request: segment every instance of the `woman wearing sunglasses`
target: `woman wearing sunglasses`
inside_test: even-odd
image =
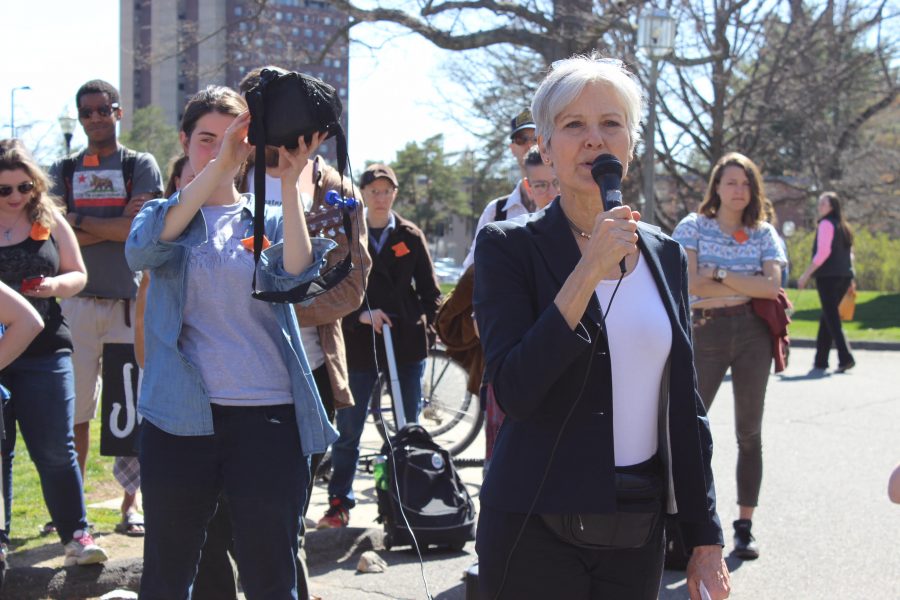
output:
[[[195,576],[208,522],[215,512],[220,492],[228,501],[242,586],[248,598],[296,598],[298,536],[309,476],[308,455],[322,452],[338,436],[326,418],[301,341],[293,305],[260,301],[250,297],[254,271],[259,291],[286,291],[317,277],[334,242],[308,236],[299,198],[298,176],[326,134],[312,134],[309,144],[300,136],[295,152],[279,148],[279,162],[285,166],[281,178],[282,206],[265,208],[265,236],[270,244],[256,267],[252,250],[254,200],[251,194],[239,194],[233,183],[252,147],[246,141],[250,119],[245,100],[230,88],[210,86],[194,95],[185,108],[179,137],[196,178],[170,198],[147,202],[135,219],[126,244],[126,257],[132,269],[152,271],[145,314],[145,368],[139,404],[142,421],[139,448],[146,526],[141,599],[187,600]]]
[[[12,502],[12,469],[17,431],[22,435],[39,475],[46,504],[65,549],[65,566],[93,564],[105,561],[108,555],[97,546],[88,532],[82,482],[74,448],[73,423],[75,392],[71,358],[72,344],[70,333],[57,301],[75,295],[85,286],[86,271],[74,233],[48,192],[49,180],[24,147],[16,140],[2,140],[0,144],[0,280],[29,299],[45,323],[45,327],[19,358],[1,371],[0,383],[10,391],[11,397],[2,408],[6,434],[2,444],[4,502],[9,510]],[[7,509],[6,520],[0,533],[0,561],[5,557],[9,537],[11,513]]]

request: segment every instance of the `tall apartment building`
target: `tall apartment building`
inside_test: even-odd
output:
[[[152,105],[160,106],[171,124],[179,126],[187,97],[208,84],[221,84],[235,88],[246,73],[256,67],[271,64],[313,75],[336,87],[344,104],[343,125],[347,127],[349,44],[346,29],[349,19],[326,2],[316,0],[120,0],[121,12],[121,95],[126,110],[122,125],[124,130],[130,129],[133,110]],[[329,140],[320,151],[333,163],[335,155],[334,140]]]

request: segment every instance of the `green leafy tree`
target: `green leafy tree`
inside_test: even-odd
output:
[[[157,106],[148,106],[135,111],[133,115],[133,124],[131,129],[120,136],[120,143],[134,150],[151,153],[155,158],[161,169],[165,170],[168,163],[172,157],[179,155],[182,151],[177,130],[168,124],[161,108]]]
[[[398,179],[399,193],[395,206],[395,210],[418,225],[427,234],[440,233],[439,228],[453,214],[468,215],[471,211],[463,190],[463,182],[458,169],[448,161],[443,148],[443,136],[439,134],[420,142],[410,142],[401,150],[397,152],[396,159],[391,165]]]

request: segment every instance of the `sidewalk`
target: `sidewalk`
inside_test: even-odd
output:
[[[753,521],[763,554],[758,561],[744,562],[728,557],[734,589],[731,600],[850,598],[900,598],[900,562],[895,557],[900,507],[887,501],[887,476],[900,459],[897,428],[900,421],[900,375],[896,353],[857,349],[857,367],[845,374],[809,374],[814,351],[796,345],[787,372],[770,378],[764,426],[765,472],[760,506]],[[405,548],[381,550],[381,527],[374,522],[376,511],[371,475],[360,473],[356,482],[359,502],[346,529],[309,532],[307,545],[312,591],[327,600],[425,599],[422,571],[415,553]],[[97,537],[113,558],[103,567],[61,569],[61,549],[57,543],[10,556],[9,586],[2,597],[23,600],[42,598],[95,598],[115,588],[116,579],[132,586],[140,579],[141,540],[100,532]],[[726,380],[709,414],[715,445],[713,465],[716,478],[718,508],[725,533],[726,557],[731,549],[731,521],[736,517],[734,467],[736,459],[731,384]],[[435,600],[466,600],[463,571],[475,561],[474,544],[469,543],[461,553],[435,549],[424,553],[424,574]],[[660,593],[660,600],[687,600],[684,572],[666,571]],[[360,574],[355,570],[361,552],[372,548],[390,565],[386,573]],[[316,521],[327,507],[327,489],[319,482],[312,496],[309,516]],[[460,473],[477,504],[481,468],[460,468]],[[372,427],[364,438],[364,451],[380,451],[381,441]],[[465,456],[476,457],[483,453],[482,437],[474,442]],[[79,593],[91,585],[92,594]]]

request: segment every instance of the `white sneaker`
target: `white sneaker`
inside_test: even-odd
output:
[[[78,565],[86,565],[103,563],[108,560],[108,555],[100,546],[96,545],[91,535],[83,530],[78,530],[74,532],[73,539],[64,546],[65,552],[64,566],[67,567]]]

